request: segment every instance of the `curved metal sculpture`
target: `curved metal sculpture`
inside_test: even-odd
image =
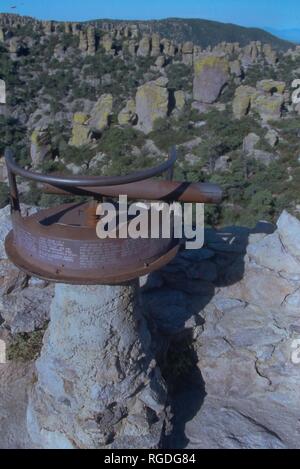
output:
[[[118,239],[101,239],[97,237],[96,228],[97,221],[96,208],[104,197],[117,197],[121,195],[127,195],[129,199],[175,201],[187,202],[218,203],[222,197],[222,192],[218,186],[206,183],[190,183],[173,181],[173,168],[176,161],[176,151],[175,146],[170,153],[169,159],[156,167],[117,177],[75,176],[67,176],[45,175],[23,169],[15,161],[11,150],[7,149],[5,155],[8,174],[13,229],[6,238],[5,246],[8,257],[18,267],[30,275],[56,282],[75,284],[120,284],[141,276],[158,269],[169,262],[178,252],[180,241],[173,239]],[[44,192],[63,196],[72,194],[92,197],[91,202],[64,204],[58,207],[42,210],[28,217],[22,217],[20,207],[16,176],[20,176],[43,184]],[[167,180],[151,180],[150,178],[160,175],[167,172]]]

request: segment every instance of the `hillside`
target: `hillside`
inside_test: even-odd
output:
[[[286,51],[279,51],[269,43],[254,41],[244,46],[236,42],[224,42],[204,48],[190,41],[180,42],[168,39],[162,34],[145,32],[145,24],[124,22],[113,24],[108,21],[83,23],[41,21],[13,15],[0,15],[0,157],[6,146],[14,147],[20,164],[46,171],[60,171],[79,174],[122,174],[154,164],[164,158],[171,145],[177,145],[179,158],[176,167],[176,179],[218,182],[224,190],[224,200],[220,207],[206,207],[206,222],[214,227],[236,222],[252,227],[260,218],[274,222],[284,207],[297,215],[300,210],[300,166],[299,121],[300,107],[292,101],[292,81],[299,77],[300,47],[293,47]],[[52,201],[33,186],[23,185],[23,199],[30,204],[48,205]],[[0,206],[7,204],[7,177],[3,160],[0,158]]]
[[[140,25],[141,29],[146,31],[159,32],[163,37],[180,42],[190,41],[203,47],[214,46],[221,42],[239,42],[242,47],[253,41],[259,41],[271,44],[273,47],[286,50],[291,46],[290,42],[281,39],[262,29],[256,28],[248,28],[229,23],[225,23],[201,19],[193,19],[167,18],[167,19],[147,21],[133,21]],[[115,24],[119,21],[106,20]]]
[[[135,20],[131,21],[125,20],[101,19],[91,20],[85,23],[97,26],[108,25],[112,25],[116,27],[126,24],[131,25],[137,25],[141,31],[150,33],[156,32],[168,39],[178,42],[183,42],[190,41],[205,48],[209,46],[213,47],[222,42],[238,42],[241,46],[245,46],[252,41],[258,41],[272,45],[275,49],[287,50],[295,40],[291,38],[289,43],[289,37],[282,39],[273,34],[271,30],[267,31],[259,28],[248,28],[233,24],[201,19],[169,18],[164,19],[144,21]],[[0,14],[0,18],[2,15],[9,19],[8,22],[14,22],[17,18],[25,24],[39,22],[35,18],[27,17],[23,17],[13,14]]]

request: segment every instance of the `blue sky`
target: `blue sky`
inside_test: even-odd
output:
[[[0,0],[0,12],[14,12],[25,15],[33,16],[42,19],[49,19],[77,21],[100,18],[129,19],[153,19],[169,17],[203,18],[249,26],[268,27],[280,29],[300,28],[300,0],[167,0],[64,0]],[[18,8],[11,9],[12,5]]]

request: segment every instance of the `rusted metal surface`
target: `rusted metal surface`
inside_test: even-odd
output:
[[[96,230],[98,219],[96,212],[98,201],[102,196],[113,197],[123,194],[133,199],[154,200],[176,200],[184,202],[219,202],[221,197],[220,189],[215,185],[182,183],[169,180],[176,157],[176,153],[174,149],[170,154],[168,161],[154,168],[125,176],[112,178],[51,176],[43,175],[22,169],[16,164],[10,151],[5,152],[9,177],[13,228],[6,239],[5,246],[8,257],[17,266],[30,275],[56,282],[76,284],[116,284],[123,283],[158,269],[169,262],[178,252],[180,240],[159,238],[137,239],[128,238],[124,239],[116,238],[99,239]],[[46,184],[45,191],[62,195],[69,194],[89,195],[94,198],[88,203],[66,204],[53,208],[40,211],[33,215],[23,218],[20,212],[16,175]],[[151,176],[168,172],[168,181],[148,180]]]
[[[117,197],[126,194],[130,200],[146,200],[176,201],[188,203],[194,202],[197,203],[219,203],[222,199],[222,191],[218,185],[207,183],[191,183],[171,181],[161,180],[148,180],[120,185],[100,187],[89,187],[88,191],[81,187],[68,188],[54,187],[47,185],[43,185],[43,191],[47,193],[65,196],[72,194],[77,195],[89,195],[94,196]]]
[[[13,230],[7,238],[5,247],[9,258],[21,269],[32,275],[53,281],[76,284],[114,284],[121,283],[146,274],[160,267],[171,260],[178,250],[179,244],[169,239],[107,239],[101,240],[97,236],[95,227],[91,227],[86,221],[86,214],[87,204],[65,204],[58,208],[43,210],[32,216],[23,219],[17,212],[12,216]]]

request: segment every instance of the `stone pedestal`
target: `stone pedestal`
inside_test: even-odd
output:
[[[55,295],[51,307],[51,321],[45,336],[41,355],[36,364],[37,376],[30,395],[27,417],[28,430],[36,447],[48,448],[155,448],[159,443],[164,418],[165,390],[160,374],[152,355],[150,335],[140,307],[138,284],[134,282],[124,286],[76,286],[57,284],[55,288]]]

